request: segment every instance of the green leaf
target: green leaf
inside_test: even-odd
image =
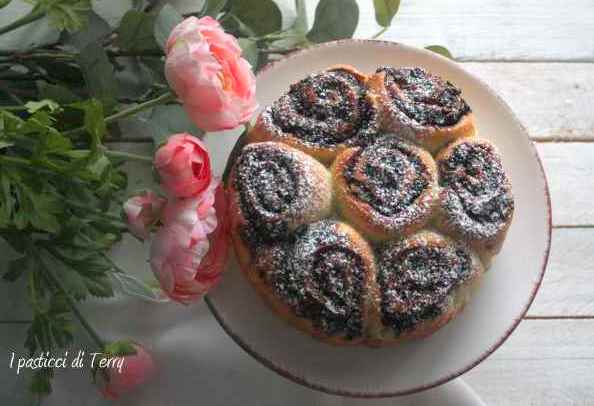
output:
[[[95,297],[105,298],[112,297],[114,294],[113,288],[110,281],[107,276],[103,275],[92,278],[88,278],[86,281],[87,287],[90,294]]]
[[[318,43],[346,38],[351,38],[358,24],[359,10],[356,0],[321,0],[316,7],[314,23],[312,28],[306,36],[310,41]]]
[[[54,101],[48,99],[44,99],[39,101],[30,101],[25,104],[25,106],[30,114],[36,113],[36,112],[45,108],[48,108],[51,113],[56,112],[61,110],[60,105]]]
[[[54,373],[53,369],[44,368],[33,372],[32,379],[30,385],[30,391],[35,394],[43,396],[46,396],[52,393],[51,380],[53,379]]]
[[[126,12],[132,9],[134,5],[132,0],[91,0],[93,11],[112,27],[115,28],[119,26]]]
[[[25,234],[12,230],[0,230],[0,236],[9,244],[11,248],[20,253],[24,253],[28,246],[30,241]]]
[[[124,51],[139,52],[151,50],[159,50],[159,46],[155,41],[154,31],[156,16],[152,14],[149,14],[134,10],[129,10],[124,16],[117,30],[118,35],[116,44]]]
[[[117,85],[112,64],[110,63],[105,51],[101,45],[97,43],[91,43],[80,52],[78,58],[90,96],[101,101],[106,112],[110,112],[116,104],[115,96],[117,91]]]
[[[228,0],[205,0],[202,8],[200,12],[200,16],[210,16],[216,18],[226,5]]]
[[[450,59],[454,59],[452,55],[448,49],[443,46],[437,45],[431,45],[424,48],[440,55]]]
[[[153,289],[147,284],[132,275],[120,272],[113,272],[111,275],[112,279],[118,283],[121,292],[127,295],[140,298],[152,302],[162,302],[163,300],[159,293],[161,289]]]
[[[239,38],[238,40],[239,44],[242,49],[242,56],[250,63],[252,67],[256,67],[258,64],[259,51],[258,49],[257,42],[253,40],[246,38]]]
[[[106,133],[106,125],[104,119],[104,113],[102,104],[97,100],[92,99],[87,101],[71,104],[72,107],[80,109],[84,111],[84,124],[85,128],[91,137],[91,150],[96,151],[101,143],[102,139]]]
[[[255,34],[259,36],[271,33],[282,29],[282,14],[279,8],[273,0],[232,0],[231,3],[230,13],[252,30]]]
[[[0,0],[0,9],[1,9],[7,6],[12,0]]]
[[[42,19],[38,21],[21,27],[6,33],[2,34],[0,42],[0,49],[4,51],[19,51],[21,52],[58,41],[60,37],[60,32],[49,25],[47,19]],[[1,10],[0,15],[0,26],[4,26],[12,23],[15,19],[26,15],[32,10],[32,6],[23,0],[19,1],[15,0],[6,8]]]
[[[161,10],[158,15],[155,22],[154,31],[154,35],[157,42],[162,49],[165,49],[166,43],[169,36],[174,27],[183,21],[182,15],[174,8],[170,5],[166,4]]]
[[[375,17],[378,24],[383,27],[389,27],[394,17],[397,13],[400,5],[400,0],[373,0],[374,5],[375,9]]]
[[[51,233],[57,233],[60,229],[60,222],[56,215],[61,213],[61,203],[55,196],[48,193],[38,192],[34,192],[26,188],[33,206],[33,212],[29,213],[31,225],[36,228]]]
[[[87,23],[84,30],[73,32],[63,32],[62,36],[63,42],[65,46],[71,46],[75,48],[79,51],[83,49],[91,43],[101,43],[105,37],[109,35],[113,30],[105,20],[104,20],[94,12],[92,11],[87,13]],[[107,0],[112,4],[113,0]],[[55,60],[50,62],[55,63]]]
[[[46,12],[52,26],[60,30],[66,30],[70,32],[78,31],[86,26],[87,20],[86,13],[91,10],[90,0],[38,0],[37,4]]]
[[[38,85],[39,94],[41,98],[53,100],[60,104],[68,104],[73,103],[79,100],[79,97],[66,87],[59,85],[50,84],[46,82],[40,81]]]
[[[31,265],[30,257],[25,256],[11,261],[8,266],[8,270],[2,275],[2,279],[9,282],[13,282],[20,278],[30,267]]]
[[[202,138],[203,132],[194,125],[189,119],[182,107],[178,105],[162,105],[156,107],[152,110],[151,115],[146,119],[139,118],[140,122],[145,126],[152,136],[155,147],[156,148],[165,143],[168,137],[177,133],[187,132]]]
[[[116,79],[118,82],[118,96],[125,99],[134,100],[144,98],[151,92],[157,76],[145,62],[147,59],[157,59],[159,64],[163,67],[163,63],[160,58],[146,58],[121,58],[118,63],[121,69],[116,72]],[[160,53],[160,49],[157,46],[157,49]]]
[[[296,14],[296,18],[292,28],[299,36],[304,36],[307,32],[308,23],[307,22],[307,12],[305,2],[305,0],[295,0]]]
[[[115,341],[110,343],[106,345],[104,351],[106,355],[113,356],[122,356],[135,355],[137,352],[134,346],[130,341],[124,340]]]
[[[225,31],[237,37],[256,37],[256,32],[252,28],[247,25],[232,13],[227,13],[222,21],[222,25]]]
[[[14,145],[14,143],[6,141],[4,141],[0,140],[0,150],[6,148],[10,147]]]

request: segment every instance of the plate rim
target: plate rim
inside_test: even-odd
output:
[[[541,268],[537,279],[534,283],[528,299],[520,313],[497,341],[469,364],[444,377],[429,383],[398,391],[352,391],[328,386],[311,382],[305,377],[297,376],[256,351],[237,334],[232,329],[219,312],[207,293],[204,297],[206,305],[222,328],[238,346],[259,362],[285,378],[309,388],[329,394],[357,398],[382,398],[409,395],[433,388],[446,383],[466,373],[482,362],[500,347],[507,340],[523,319],[532,304],[541,285],[547,268],[551,246],[552,228],[552,213],[550,193],[547,177],[541,160],[537,150],[526,129],[511,108],[499,94],[480,78],[464,69],[456,62],[428,50],[391,41],[367,39],[343,39],[323,43],[299,50],[267,64],[257,73],[256,77],[258,78],[279,64],[320,48],[335,47],[347,44],[368,43],[379,44],[386,47],[394,47],[429,54],[456,68],[461,69],[496,98],[504,108],[529,142],[529,147],[538,164],[538,168],[544,182],[544,190],[547,219],[546,247],[543,254]]]

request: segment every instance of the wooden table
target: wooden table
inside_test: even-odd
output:
[[[594,16],[593,0],[543,1],[460,0],[456,1],[403,0],[393,26],[382,38],[419,46],[438,44],[446,46],[467,70],[484,80],[506,100],[527,128],[536,145],[546,170],[552,201],[554,226],[549,264],[541,289],[527,316],[507,342],[487,360],[463,377],[489,405],[594,405],[594,203]],[[359,37],[368,37],[377,30],[369,2],[361,1],[361,25],[357,32]]]
[[[546,170],[552,201],[554,226],[549,264],[541,289],[527,316],[507,342],[489,358],[464,377],[488,405],[594,405],[594,65],[594,4],[592,0],[542,1],[478,0],[402,0],[399,12],[390,29],[380,38],[417,46],[437,44],[446,46],[465,69],[483,79],[507,101],[527,129],[537,148]],[[371,0],[359,0],[360,20],[355,38],[369,38],[378,31]],[[317,2],[307,0],[310,22]],[[279,2],[290,9],[291,0]],[[183,6],[192,1],[173,2]]]
[[[445,45],[466,69],[484,80],[506,100],[527,128],[536,145],[546,170],[552,199],[554,227],[549,265],[540,291],[526,318],[507,342],[489,358],[463,377],[489,405],[594,405],[594,204],[594,84],[594,4],[592,0],[536,1],[483,0],[479,1],[403,0],[393,26],[380,38],[420,46],[435,44]],[[360,0],[360,24],[355,37],[368,38],[380,29],[375,23],[371,0]],[[136,139],[111,145],[122,149],[150,153],[152,146]],[[191,4],[190,0],[171,1],[179,6]],[[307,1],[312,17],[316,1]],[[293,0],[282,0],[286,8]],[[134,173],[142,173],[131,167]]]

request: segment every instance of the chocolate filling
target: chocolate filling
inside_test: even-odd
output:
[[[443,80],[439,77],[429,73],[421,68],[404,68],[380,67],[377,72],[385,72],[385,86],[393,107],[405,114],[408,118],[423,126],[435,126],[442,127],[456,125],[463,116],[472,110],[460,95],[462,91],[451,83]]]
[[[289,133],[301,139],[306,143],[324,147],[330,147],[343,143],[351,145],[360,145],[370,141],[377,132],[379,127],[376,110],[371,104],[367,95],[367,86],[351,73],[345,70],[337,69],[310,76],[295,84],[291,85],[290,90],[265,111],[264,115],[285,133]]]
[[[448,305],[448,295],[470,276],[472,263],[470,256],[467,251],[461,248],[450,246],[432,246],[426,244],[409,247],[398,245],[389,247],[382,253],[378,275],[378,279],[381,295],[381,316],[384,324],[391,327],[395,333],[399,334],[414,327],[420,322],[438,317]]]

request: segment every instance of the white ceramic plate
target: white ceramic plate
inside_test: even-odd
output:
[[[550,245],[551,215],[547,184],[538,156],[524,129],[506,104],[491,89],[454,62],[430,52],[390,42],[348,40],[324,44],[291,55],[266,67],[257,77],[257,94],[261,106],[269,105],[288,89],[289,85],[312,73],[336,64],[350,64],[365,72],[373,72],[379,65],[420,66],[440,75],[462,88],[464,97],[475,113],[480,136],[493,141],[501,151],[504,165],[511,179],[516,203],[515,215],[503,249],[484,278],[482,287],[459,317],[428,339],[388,348],[349,348],[329,346],[300,332],[275,315],[256,294],[234,263],[227,272],[223,282],[207,297],[207,303],[222,326],[236,343],[257,359],[283,376],[315,389],[348,396],[377,397],[400,395],[427,389],[451,380],[474,367],[501,345],[519,323],[534,298],[544,273]],[[227,155],[237,137],[220,135],[208,143],[217,147],[218,158]]]

